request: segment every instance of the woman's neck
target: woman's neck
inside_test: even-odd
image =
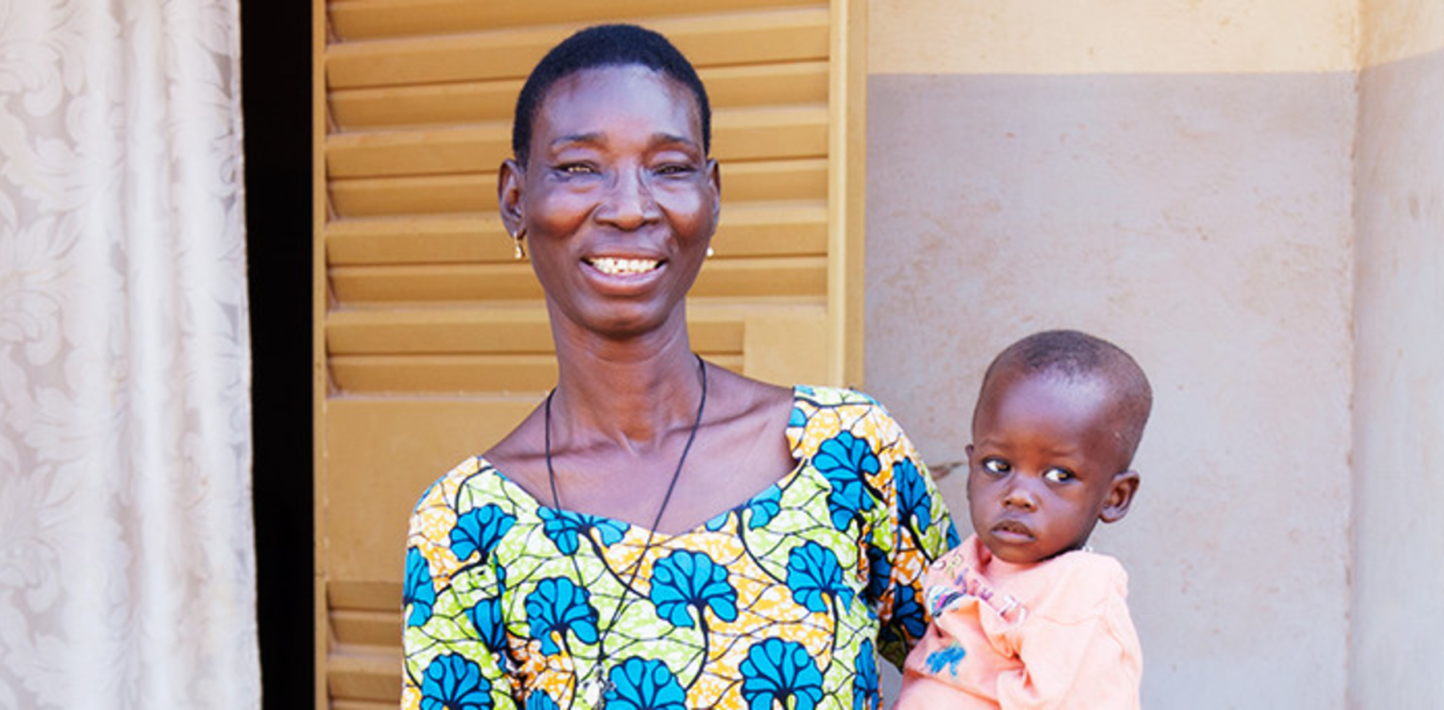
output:
[[[599,439],[608,439],[625,448],[644,451],[655,446],[677,428],[690,428],[695,421],[701,390],[698,358],[692,352],[684,329],[679,336],[619,342],[593,340],[587,343],[557,342],[559,373],[557,391],[553,398],[553,416],[558,430],[574,445],[584,446]]]

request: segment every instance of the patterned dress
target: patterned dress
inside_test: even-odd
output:
[[[908,438],[880,405],[866,395],[842,389],[797,387],[786,435],[798,467],[775,484],[689,532],[651,535],[639,525],[545,506],[482,459],[472,457],[428,488],[412,515],[404,597],[404,708],[449,709],[526,708],[772,708],[858,710],[881,707],[876,661],[878,651],[898,666],[926,627],[919,580],[931,561],[959,541],[944,504]]]

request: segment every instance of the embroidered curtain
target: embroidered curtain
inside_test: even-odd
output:
[[[239,0],[0,0],[0,708],[257,708],[260,700],[250,490],[249,348],[245,282],[239,79]]]

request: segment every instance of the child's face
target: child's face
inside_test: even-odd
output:
[[[1125,470],[1129,457],[1118,437],[1120,417],[1106,378],[1093,377],[1071,380],[1055,375],[995,372],[982,393],[975,413],[972,444],[968,447],[969,465],[968,493],[972,524],[978,536],[997,558],[1016,563],[1032,563],[1084,546],[1097,520],[1112,522],[1122,517],[1138,484],[1138,474]]]

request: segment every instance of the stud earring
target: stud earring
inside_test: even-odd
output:
[[[709,245],[705,253],[706,258],[710,258],[714,256],[715,252],[713,248]]]
[[[523,245],[523,241],[526,235],[526,229],[523,227],[512,237],[514,241],[514,258],[517,260],[523,260],[527,256]]]

